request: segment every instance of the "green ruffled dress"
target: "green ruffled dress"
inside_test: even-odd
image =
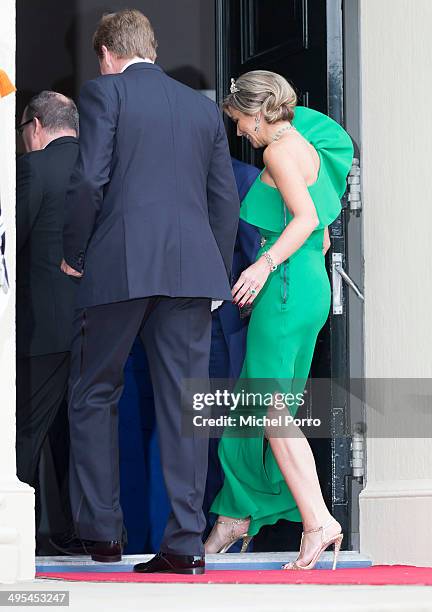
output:
[[[330,310],[331,291],[323,253],[324,228],[337,218],[341,210],[341,200],[346,188],[346,179],[353,161],[353,144],[347,132],[336,122],[324,114],[305,107],[296,107],[293,125],[316,149],[321,160],[317,180],[308,189],[316,208],[320,223],[301,247],[272,273],[255,300],[248,329],[246,354],[237,389],[242,388],[242,379],[248,379],[247,390],[251,389],[251,379],[268,379],[273,390],[296,393],[302,392],[308,377],[318,333],[326,322]],[[212,504],[211,511],[217,514],[237,518],[250,517],[249,535],[255,535],[263,525],[273,524],[279,520],[301,521],[299,510],[277,464],[269,444],[264,444],[264,429],[259,429],[255,437],[239,437],[227,428],[219,444],[219,456],[225,475],[224,484]],[[257,254],[257,258],[275,242],[292,218],[278,190],[263,182],[259,174],[241,206],[241,218],[257,227],[266,241]],[[262,381],[257,381],[257,388],[262,389]],[[259,407],[254,409],[258,413],[262,412]]]

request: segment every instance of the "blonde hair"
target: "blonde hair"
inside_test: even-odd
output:
[[[265,119],[270,124],[283,120],[291,121],[294,116],[294,110],[297,103],[297,95],[290,83],[282,76],[273,72],[262,70],[255,70],[243,74],[234,82],[230,93],[223,101],[223,110],[229,114],[229,108],[235,109],[247,115],[254,115],[260,111]]]
[[[135,56],[143,58],[148,58],[154,61],[156,57],[157,42],[155,36],[154,31],[148,18],[142,13],[135,9],[126,9],[118,12],[103,15],[98,25],[93,37],[93,46],[98,57],[102,57],[102,45],[105,45],[109,51],[113,53],[119,58],[131,58]]]

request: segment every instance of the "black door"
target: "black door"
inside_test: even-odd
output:
[[[230,79],[250,70],[265,69],[280,73],[295,87],[300,104],[327,114],[342,124],[343,92],[342,35],[341,0],[216,0],[217,24],[217,96],[219,103],[229,91]],[[330,385],[326,387],[326,399],[332,426],[332,438],[310,440],[316,461],[319,476],[326,504],[342,525],[344,533],[350,536],[348,486],[350,470],[349,439],[343,435],[348,413],[347,393],[340,391],[348,385]],[[310,376],[348,382],[346,307],[343,314],[333,314],[332,308],[329,318],[318,339]],[[263,528],[255,540],[254,551],[294,550],[298,548],[301,525],[280,520],[277,525]],[[228,120],[226,124],[233,156],[262,168],[262,152],[254,150],[246,140],[236,137],[234,124]],[[346,219],[344,210],[330,228],[332,246],[327,255],[327,265],[331,261],[333,252],[345,254]],[[350,537],[345,537],[344,545],[350,547]]]

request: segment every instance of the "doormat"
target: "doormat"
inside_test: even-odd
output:
[[[40,572],[36,574],[36,578],[68,581],[91,582],[148,583],[191,583],[214,584],[321,584],[386,585],[425,585],[432,586],[432,567],[422,567],[403,565],[376,565],[364,568],[343,568],[334,570],[265,570],[261,571],[245,570],[209,570],[202,575],[158,574],[144,574],[129,572],[72,572],[68,573],[50,572]]]

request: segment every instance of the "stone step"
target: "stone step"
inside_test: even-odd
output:
[[[75,572],[79,571],[112,572],[126,572],[131,571],[134,564],[150,560],[153,554],[146,555],[124,555],[121,562],[115,563],[108,563],[104,564],[92,561],[88,556],[56,556],[36,557],[36,566],[38,572]],[[283,564],[295,560],[297,552],[275,553],[239,553],[211,554],[206,556],[206,568],[210,570],[271,570],[280,569]],[[340,551],[338,558],[338,568],[349,568],[366,567],[372,565],[372,560],[356,551]],[[315,569],[331,569],[333,557],[332,551],[324,551]]]

